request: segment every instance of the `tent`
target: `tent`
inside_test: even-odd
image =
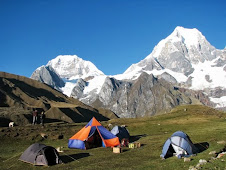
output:
[[[82,128],[82,129],[69,139],[68,146],[70,148],[87,149],[95,147],[101,147],[99,146],[107,147],[116,146],[120,144],[118,138],[105,128],[93,117],[88,123],[85,127]]]
[[[20,157],[19,160],[23,161],[24,162],[30,163],[34,165],[44,165],[48,166],[62,163],[62,162],[59,157],[59,155],[56,149],[50,146],[47,146],[43,144],[35,143],[34,143],[26,149]]]
[[[172,156],[175,154],[178,158],[184,157],[188,157],[198,152],[198,150],[194,145],[190,139],[188,135],[181,131],[177,131],[168,139],[166,141],[164,145],[162,151],[162,155],[161,153],[160,157],[165,158]]]
[[[130,137],[130,135],[127,129],[126,128],[126,127],[119,126],[115,126],[111,131],[111,133],[118,137],[120,141],[125,138],[125,139],[129,139]]]

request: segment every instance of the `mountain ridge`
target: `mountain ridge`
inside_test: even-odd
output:
[[[101,108],[94,108],[85,104],[81,102],[77,99],[69,97],[58,91],[54,89],[49,85],[40,82],[29,78],[4,72],[0,72],[0,105],[1,109],[0,114],[0,119],[1,125],[8,125],[9,121],[14,121],[18,125],[25,125],[31,123],[32,119],[32,110],[37,109],[41,114],[41,111],[45,111],[46,118],[49,122],[60,121],[72,123],[77,122],[89,121],[93,116],[97,117],[101,120],[106,120],[118,117],[114,113],[108,110]]]
[[[105,75],[100,71],[96,71],[99,75],[86,74],[84,75],[67,77],[65,80],[65,74],[60,76],[64,78],[65,86],[59,89],[69,96],[72,96],[89,105],[97,103],[102,106],[111,108],[120,115],[122,110],[115,110],[117,104],[112,104],[112,106],[106,106],[106,101],[109,101],[108,93],[116,94],[116,93],[112,87],[113,84],[108,84],[112,78],[122,82],[118,85],[127,86],[129,81],[133,83],[145,72],[150,75],[153,74],[157,79],[161,78],[166,80],[170,83],[177,87],[186,88],[190,90],[201,90],[208,95],[211,100],[217,104],[216,107],[224,107],[224,103],[226,106],[226,101],[224,93],[226,86],[224,82],[226,81],[226,50],[219,50],[212,46],[206,39],[198,29],[189,29],[181,27],[176,27],[174,31],[167,37],[159,42],[148,56],[136,64],[133,64],[122,74],[110,76]],[[217,99],[211,95],[215,89],[218,88],[217,93],[219,94]],[[119,97],[116,101],[124,102]],[[110,87],[110,91],[106,90],[106,87]],[[103,93],[103,87],[105,90],[106,94]],[[79,69],[74,66],[75,71]],[[219,88],[223,89],[221,94]],[[78,77],[82,79],[78,82]],[[128,115],[133,113],[124,113]],[[60,75],[59,71],[55,72]],[[66,59],[69,56],[65,56]],[[109,79],[107,83],[106,79]],[[124,88],[120,87],[118,88],[122,89]],[[212,93],[208,92],[212,91]]]

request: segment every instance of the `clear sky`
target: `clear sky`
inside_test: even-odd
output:
[[[46,65],[48,61],[59,55],[77,55],[85,60],[89,60],[107,75],[114,75],[122,73],[132,64],[137,63],[151,53],[154,47],[158,42],[172,33],[176,26],[182,26],[186,28],[197,28],[207,39],[212,45],[219,49],[223,49],[226,45],[226,0],[0,0],[0,70],[11,73],[30,77],[33,71],[41,65]]]

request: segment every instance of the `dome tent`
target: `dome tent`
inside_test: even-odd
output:
[[[30,163],[34,165],[44,165],[48,166],[62,163],[62,162],[59,157],[59,155],[56,149],[50,146],[47,146],[43,144],[35,143],[34,143],[26,149],[20,157],[19,160],[23,161],[24,162]]]
[[[120,126],[115,126],[111,131],[111,133],[118,137],[120,141],[124,138],[127,139],[131,138],[130,137],[130,135],[127,129],[125,128],[127,127],[122,126],[124,127]]]
[[[116,146],[120,144],[118,137],[114,135],[100,124],[101,123],[97,121],[95,117],[93,117],[88,123],[85,127],[84,127],[78,132],[69,139],[68,144],[68,148],[87,149],[95,147],[101,147],[99,146],[108,147]]]
[[[167,158],[171,156],[175,153],[175,155],[179,158],[184,157],[188,157],[192,155],[197,153],[198,151],[198,150],[194,145],[190,139],[188,135],[181,131],[177,131],[168,139],[166,141],[164,145],[162,151],[162,155],[161,153],[160,157],[165,158]]]

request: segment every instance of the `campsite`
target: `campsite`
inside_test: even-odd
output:
[[[60,122],[48,123],[43,127],[38,125],[34,125],[7,127],[0,127],[0,134],[1,143],[0,148],[0,155],[1,169],[89,169],[190,169],[197,166],[200,160],[206,160],[206,163],[200,164],[203,169],[225,169],[226,154],[217,159],[217,157],[221,152],[225,152],[226,148],[226,113],[207,107],[195,105],[188,106],[179,106],[168,113],[147,118],[127,118],[113,119],[106,121],[100,121],[105,128],[108,124],[117,125],[126,125],[130,135],[130,142],[139,142],[141,147],[132,149],[128,147],[122,147],[122,153],[113,153],[111,147],[103,147],[93,148],[85,150],[68,148],[68,140],[76,133],[85,126],[89,122],[75,123],[66,123]],[[189,136],[194,145],[200,149],[199,153],[192,155],[187,163],[184,158],[180,159],[174,156],[164,159],[159,158],[165,141],[176,131],[183,131]],[[64,163],[50,166],[36,166],[19,160],[20,157],[27,148],[34,143],[39,143],[56,148],[59,152],[59,157]]]

